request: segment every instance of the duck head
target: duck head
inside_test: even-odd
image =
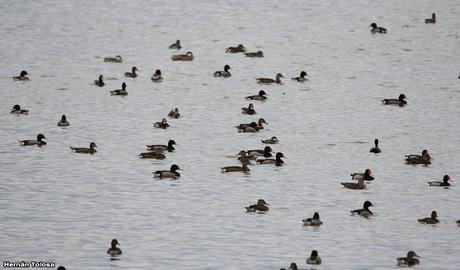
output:
[[[371,27],[374,29],[378,27],[377,26],[376,23],[371,23],[370,26]]]
[[[443,180],[444,183],[449,183],[447,182],[451,180],[451,179],[449,175],[444,175]]]
[[[122,84],[122,90],[126,90],[126,84],[124,81]]]
[[[172,145],[176,145],[176,142],[173,140],[169,140],[168,143],[168,147],[171,147]]]
[[[240,44],[236,47],[239,49],[243,49],[245,47],[241,44]]]
[[[266,146],[264,149],[264,153],[268,153],[272,152],[272,148],[270,146]]]
[[[170,167],[170,171],[172,172],[176,172],[178,170],[182,170],[178,165],[174,164]]]
[[[277,73],[276,76],[277,79],[284,78],[284,77],[281,73]]]
[[[136,73],[136,71],[138,71],[137,67],[135,66],[133,66],[132,69],[132,73]]]
[[[414,258],[415,257],[420,258],[414,251],[410,251],[407,253],[407,257],[410,258]]]
[[[368,176],[373,176],[372,171],[370,169],[366,169],[365,171],[365,175]]]
[[[314,259],[318,257],[318,253],[317,250],[313,250],[311,253],[310,258]]]
[[[260,118],[258,121],[258,123],[261,127],[262,124],[267,124],[269,123],[265,121],[264,118]]]
[[[313,216],[313,219],[320,219],[319,213],[317,212],[315,212]]]
[[[161,75],[161,70],[157,69],[155,72],[155,75]]]
[[[301,71],[300,76],[300,77],[304,77],[308,75],[307,74],[305,71]]]
[[[98,79],[100,83],[101,82],[102,82],[104,78],[103,75],[99,75]]]
[[[432,13],[432,18],[435,22],[436,18],[436,14],[434,13]]]
[[[378,141],[377,137],[374,141],[375,147],[376,148],[378,148],[379,139]]]
[[[248,106],[248,109],[252,109],[253,111],[254,107],[253,102],[252,104],[251,102]]]
[[[364,210],[365,209],[368,209],[369,207],[374,206],[370,201],[365,201],[363,205]]]
[[[429,152],[428,154],[428,150],[424,149],[422,152],[422,157],[430,157]]]
[[[20,110],[20,108],[21,110],[20,105],[17,104],[13,106],[12,110]]]
[[[98,148],[97,147],[97,145],[93,142],[91,142],[90,145],[90,149]]]
[[[276,159],[279,160],[282,158],[286,158],[283,153],[279,152],[276,154]]]
[[[186,53],[186,56],[193,56],[192,51],[191,53],[190,51]]]
[[[28,75],[27,71],[24,70],[20,72],[20,77],[24,77],[24,76]]]
[[[118,244],[119,245],[120,245],[117,239],[113,239],[111,242],[111,246],[114,250]]]
[[[298,268],[296,264],[297,263],[291,263],[289,269],[294,270],[298,270]]]
[[[224,67],[224,71],[226,71],[226,72],[230,69],[231,69],[229,65],[225,65]]]
[[[436,219],[437,217],[437,212],[436,211],[432,211],[431,216],[432,219]]]
[[[66,116],[64,115],[61,116],[61,120],[62,122],[66,121]]]
[[[258,94],[258,95],[262,97],[268,94],[263,90],[260,90]]]
[[[42,141],[42,139],[48,139],[42,134],[38,134],[37,137],[37,141]]]
[[[405,98],[406,100],[406,98],[405,94],[400,94],[398,98],[399,101],[403,101]]]
[[[264,199],[260,199],[257,201],[257,205],[261,206],[268,205],[269,207],[269,205]]]
[[[167,124],[167,122],[166,118],[163,118],[161,122],[162,126],[163,125]]]

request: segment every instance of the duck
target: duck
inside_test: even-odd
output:
[[[248,106],[249,107],[245,107],[241,108],[242,112],[242,114],[252,115],[257,113],[256,112],[254,108],[254,106],[251,102]]]
[[[94,81],[94,83],[96,86],[103,87],[105,84],[103,80],[104,79],[103,75],[99,75],[98,79]]]
[[[258,94],[256,95],[246,96],[245,99],[252,100],[260,101],[264,101],[268,98],[266,97],[267,93],[263,90],[260,90]]]
[[[247,155],[246,151],[242,150],[238,155],[240,157],[236,158],[243,164],[246,163],[247,165],[251,165],[251,160],[255,160],[256,158],[256,157],[248,155]]]
[[[406,155],[406,156],[405,160],[407,164],[422,164],[427,165],[431,164],[431,158],[428,152],[428,150],[424,149],[421,155],[412,154],[410,155]]]
[[[218,71],[214,72],[214,77],[221,77],[226,78],[231,76],[231,73],[228,71],[231,69],[229,65],[225,65],[223,71]]]
[[[275,144],[279,143],[279,139],[275,136],[273,136],[269,139],[261,140],[262,143],[267,144]]]
[[[387,30],[386,29],[382,27],[378,27],[376,23],[374,23],[370,24],[370,27],[372,27],[371,32],[372,33],[377,33],[386,34],[387,32]]]
[[[241,124],[245,126],[239,127],[241,126],[236,126],[236,127],[238,130],[238,132],[253,133],[259,132],[260,128],[261,129],[259,125],[255,122],[252,122],[248,124]]]
[[[371,148],[369,152],[376,153],[381,153],[381,149],[378,146],[379,140],[376,138],[374,141],[374,147]]]
[[[265,158],[272,157],[271,151],[272,153],[272,148],[270,146],[266,146],[263,150],[250,150],[246,151],[248,155],[257,157],[262,156],[267,157]]]
[[[245,208],[247,212],[265,212],[269,211],[269,204],[263,199],[259,199],[257,202],[257,204],[249,205],[251,206],[245,207]]]
[[[40,146],[48,144],[42,139],[48,139],[42,134],[38,134],[36,140],[25,140],[19,141],[20,145],[23,146],[28,146],[35,145]]]
[[[276,75],[276,79],[266,78],[256,78],[257,82],[257,83],[262,84],[274,84],[272,83],[280,84],[282,83],[280,79],[285,77],[280,73],[277,73]]]
[[[158,151],[162,152],[164,151],[173,152],[175,149],[173,145],[177,145],[175,141],[173,140],[169,140],[167,145],[147,145],[148,150],[153,151]]]
[[[172,55],[171,57],[173,61],[192,61],[194,59],[193,54],[193,53],[189,51],[185,54],[176,55]]]
[[[323,224],[321,220],[318,212],[315,212],[312,218],[307,218],[302,220],[304,226],[319,226]]]
[[[120,245],[116,238],[111,241],[111,247],[107,250],[107,254],[109,254],[111,256],[118,256],[122,254],[122,250],[116,246],[119,245]]]
[[[429,217],[424,218],[420,219],[418,219],[418,222],[424,224],[435,224],[439,223],[439,220],[437,218],[437,213],[436,211],[432,211],[431,216]]]
[[[369,201],[365,201],[363,204],[363,208],[361,209],[350,210],[352,214],[357,214],[364,217],[368,217],[374,214],[369,210],[369,206],[370,207],[374,205]]]
[[[118,89],[111,91],[110,90],[111,95],[115,95],[124,96],[128,95],[128,93],[126,89],[126,84],[124,81],[122,84],[122,89]]]
[[[370,181],[374,180],[373,174],[372,173],[370,169],[366,169],[364,173],[352,173],[351,175],[353,180],[359,180],[361,179],[366,181]]]
[[[170,45],[169,48],[170,49],[175,49],[180,50],[182,48],[180,40],[176,40],[176,42]]]
[[[136,72],[138,71],[137,67],[133,66],[131,70],[131,72],[125,72],[124,75],[126,77],[136,78],[138,76]]]
[[[174,108],[176,109],[172,109],[168,114],[168,117],[177,119],[180,118],[180,114],[178,108]]]
[[[19,76],[15,76],[14,75],[13,80],[18,81],[25,81],[29,80],[29,77],[27,77],[28,73],[27,71],[23,70],[21,71]]]
[[[168,124],[166,119],[164,117],[161,122],[156,122],[154,123],[154,127],[161,128],[161,129],[165,129],[169,127],[169,124]]]
[[[56,269],[59,270],[65,270],[67,269],[63,266],[60,266]]]
[[[154,172],[153,171],[154,177],[162,179],[163,178],[169,178],[176,179],[180,177],[180,173],[177,172],[177,170],[181,170],[181,169],[178,165],[174,164],[170,167],[170,170],[158,170]]]
[[[452,180],[451,179],[449,175],[444,175],[442,183],[441,181],[432,181],[428,182],[429,186],[450,186],[452,185],[448,182]]]
[[[247,162],[242,162],[242,166],[233,166],[221,167],[221,169],[222,173],[227,172],[240,172],[249,173],[250,171],[250,170],[248,166],[249,163]]]
[[[79,147],[74,147],[70,146],[70,148],[73,152],[78,153],[89,154],[93,154],[97,152],[98,151],[94,148],[97,148],[96,144],[93,142],[91,142],[89,146],[89,148]]]
[[[397,258],[397,265],[400,266],[412,266],[417,265],[419,264],[419,260],[416,258],[420,258],[414,251],[410,251],[407,253],[407,257],[401,257]]]
[[[161,153],[156,151],[151,151],[153,152],[143,152],[139,154],[139,157],[142,159],[153,159],[162,160],[166,158],[166,156],[165,155]]]
[[[310,257],[308,259],[307,257],[306,263],[309,264],[318,265],[322,263],[320,262],[322,262],[320,257],[319,256],[317,251],[315,250],[314,249],[311,253]]]
[[[258,58],[263,58],[264,56],[263,52],[259,50],[259,51],[255,52],[251,52],[243,53],[247,56],[245,57]]]
[[[359,179],[357,183],[349,182],[344,182],[340,183],[345,187],[343,188],[354,189],[366,189],[366,184],[365,184],[363,179]]]
[[[119,55],[115,56],[116,57],[111,56],[105,57],[103,61],[106,62],[121,63],[123,62],[122,57]]]
[[[306,78],[307,74],[305,71],[301,71],[300,74],[300,76],[299,77],[295,77],[291,79],[296,81],[300,82],[303,82],[308,80],[308,78]]]
[[[246,51],[245,47],[241,44],[240,44],[236,47],[228,47],[226,50],[227,53],[237,53],[244,52]]]
[[[394,105],[403,107],[403,106],[407,105],[407,101],[405,100],[406,98],[405,94],[400,94],[398,98],[399,99],[383,99],[382,101],[384,105]]]
[[[287,158],[281,152],[277,152],[276,157],[275,159],[260,159],[256,160],[257,163],[262,164],[275,164],[275,166],[281,166],[285,163],[284,162],[281,158]]]
[[[436,14],[434,13],[432,13],[432,18],[429,18],[425,19],[425,24],[435,24],[436,22]]]
[[[264,129],[263,124],[268,124],[268,122],[266,122],[264,118],[259,118],[257,123],[254,122],[241,124],[240,124],[237,126],[235,126],[239,129],[244,129],[248,127],[257,127],[255,128],[260,129]],[[254,123],[257,124],[254,126]]]
[[[16,104],[17,105],[14,105],[10,112],[10,114],[19,114],[28,115],[29,110],[21,109],[20,105]]]
[[[63,127],[68,126],[71,124],[67,121],[66,116],[67,115],[63,115],[62,114],[61,119],[57,124],[57,126]]]
[[[293,262],[292,264],[291,262],[289,269],[292,270],[298,270],[297,264]]]
[[[151,80],[155,82],[161,82],[163,79],[161,72],[160,68],[159,70],[158,68],[153,75],[152,74]]]

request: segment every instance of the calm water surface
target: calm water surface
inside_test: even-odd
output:
[[[422,258],[418,269],[459,269],[459,230],[454,221],[460,219],[459,165],[460,69],[460,2],[453,0],[427,1],[167,1],[4,1],[0,2],[1,114],[0,118],[0,260],[47,260],[75,269],[276,269],[296,262],[305,269],[305,259],[312,249],[318,249],[324,263],[316,269],[396,269],[396,257],[414,249]],[[259,149],[264,146],[259,140],[278,135],[281,143],[272,148],[287,155],[286,166],[254,165],[249,176],[221,173],[218,167],[239,164],[231,157],[243,149]],[[164,143],[173,138],[180,146],[163,161],[139,160],[136,155],[145,150],[145,144]],[[376,178],[365,191],[347,190],[340,185],[351,173],[371,168]],[[194,62],[171,62],[168,45],[180,38],[186,51],[194,51]],[[256,93],[264,88],[270,96],[266,103],[255,102],[256,116],[241,115],[240,108],[249,103],[242,97]],[[234,125],[254,120],[263,116],[270,124],[259,134],[238,134]],[[435,160],[429,167],[404,165],[404,154],[419,153],[426,147]],[[179,181],[153,180],[151,171],[169,168],[174,162],[184,168]],[[265,59],[250,59],[241,54],[225,54],[224,48],[243,43],[250,51],[264,50]],[[160,120],[174,107],[180,108],[183,118],[171,121],[169,130],[154,129],[152,123]],[[368,220],[350,215],[349,210],[361,207],[363,200],[370,200],[376,204],[373,217]],[[243,208],[260,198],[271,204],[271,210],[265,215],[246,214]],[[279,71],[287,77],[283,85],[262,87],[255,82],[255,77],[273,77]],[[46,147],[19,147],[17,140],[34,139],[38,132],[49,137]],[[401,93],[407,94],[409,105],[403,108],[382,106],[380,99],[396,97]],[[72,154],[68,146],[87,146],[92,140],[98,144],[98,153],[92,156]],[[111,261],[105,253],[112,238],[119,239],[123,253],[119,261]],[[318,210],[325,224],[319,228],[303,228],[301,220]],[[451,189],[428,188],[426,180],[441,180],[445,173],[454,179]],[[432,210],[437,210],[441,222],[436,226],[418,224],[416,219],[428,216]],[[212,78],[212,73],[226,64],[231,65],[233,77],[227,79]],[[371,35],[368,26],[373,21],[387,28],[388,35]],[[110,96],[108,91],[119,88],[125,80],[129,96],[125,98]],[[24,69],[30,72],[31,82],[13,82],[11,78]],[[9,110],[16,103],[31,111],[27,116],[10,115]],[[125,59],[123,64],[103,63],[101,57],[119,54]],[[375,137],[380,139],[383,152],[377,156],[368,152]],[[110,79],[102,89],[90,84],[99,73]],[[310,74],[310,82],[298,83],[291,81],[303,69]],[[122,77],[134,65],[140,69],[139,77],[134,80]],[[162,83],[152,83],[149,78],[158,67],[165,78]],[[60,129],[55,125],[64,113],[72,126]],[[422,21],[436,11],[439,23],[427,26]]]

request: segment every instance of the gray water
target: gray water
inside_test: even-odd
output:
[[[0,260],[33,260],[52,261],[71,269],[278,269],[295,262],[304,269],[306,256],[316,248],[324,262],[316,269],[396,269],[396,258],[414,249],[422,258],[418,269],[458,269],[460,228],[454,222],[460,218],[459,169],[460,64],[460,2],[455,0],[433,1],[166,1],[4,1],[0,2],[1,113],[0,120]],[[220,173],[219,167],[239,164],[232,156],[244,149],[260,149],[265,146],[259,141],[276,135],[281,142],[272,148],[288,156],[283,167],[264,165],[252,166],[250,175]],[[162,161],[141,160],[136,156],[145,150],[145,144],[165,144],[170,138],[180,145]],[[365,191],[346,190],[339,183],[350,179],[349,174],[371,168],[376,179]],[[168,46],[178,38],[196,57],[193,62],[171,62]],[[240,108],[248,105],[243,96],[255,94],[263,88],[270,94],[267,103],[255,102],[256,116],[241,115]],[[258,134],[237,133],[234,125],[252,121],[263,116],[270,124]],[[180,181],[154,180],[151,171],[168,168],[175,163],[183,168]],[[429,167],[404,165],[404,155],[420,153],[426,147],[434,159]],[[263,50],[266,58],[250,59],[241,54],[225,54],[225,48],[240,43],[251,51]],[[182,118],[170,121],[171,127],[164,131],[151,126],[176,106],[181,110]],[[361,207],[364,200],[371,200],[376,206],[371,219],[351,216],[349,210]],[[271,205],[268,214],[247,214],[243,208],[262,197]],[[105,254],[112,238],[119,239],[124,254],[114,262]],[[273,77],[279,71],[286,77],[283,85],[259,86],[254,77]],[[39,132],[48,138],[46,147],[19,147],[17,140],[34,139]],[[406,93],[409,105],[403,108],[381,105],[380,99],[397,97],[401,93]],[[96,155],[72,154],[68,146],[87,146],[93,140],[99,147]],[[453,178],[453,186],[448,189],[428,187],[426,180],[441,180],[445,173]],[[318,210],[324,223],[320,228],[303,227],[301,219],[312,216]],[[416,220],[427,216],[436,209],[441,221],[438,225],[421,225]],[[226,79],[213,78],[212,73],[226,64],[231,65],[233,77]],[[118,88],[125,80],[129,94],[126,98],[110,96],[109,91]],[[368,26],[373,21],[389,30],[387,35],[371,35]],[[22,68],[30,72],[29,82],[13,82],[10,76],[17,76]],[[104,63],[101,57],[119,54],[125,59],[122,64]],[[291,81],[302,69],[307,71],[311,80],[303,84]],[[29,115],[10,115],[9,110],[16,103],[29,110]],[[91,84],[100,73],[111,79],[102,89]],[[134,65],[140,70],[138,79],[127,79],[122,75]],[[158,67],[164,75],[163,83],[152,83],[149,78]],[[375,137],[380,139],[381,154],[375,155],[368,152]],[[435,11],[439,21],[434,25],[425,25],[423,20]],[[67,129],[55,126],[63,113],[71,124]]]

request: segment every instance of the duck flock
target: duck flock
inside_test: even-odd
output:
[[[233,173],[235,177],[243,177],[262,167],[265,169],[289,166],[287,159],[288,154],[272,150],[277,146],[283,144],[283,131],[272,127],[271,132],[276,133],[267,135],[264,131],[266,125],[271,121],[258,116],[256,120],[238,124],[233,127],[239,133],[254,133],[261,134],[260,139],[262,147],[253,149],[242,149],[236,146],[234,154],[232,164],[225,164],[220,168],[213,168],[224,173]],[[138,154],[139,159],[147,159],[162,160],[165,167],[152,169],[152,177],[157,180],[176,181],[187,176],[187,172],[182,170],[180,164],[174,164],[168,155],[173,152],[180,152],[181,148],[187,148],[187,142],[176,142],[176,138],[171,138],[167,141],[159,141],[152,144],[147,142],[143,151]],[[299,70],[297,74],[291,74],[289,81],[282,72],[275,73],[272,78],[258,77],[256,73],[253,83],[265,89],[254,91],[253,95],[240,97],[246,101],[247,105],[241,108],[241,113],[245,115],[259,115],[257,109],[270,101],[271,97],[264,86],[271,85],[282,85],[286,83],[299,84],[308,84],[310,80],[314,80],[305,70]],[[336,185],[342,185],[344,189],[360,191],[372,188],[372,183],[380,180],[373,173],[371,168],[364,168],[359,172],[350,173],[350,180],[346,182],[337,182]],[[271,205],[265,199],[256,197],[251,204],[241,205],[241,213],[249,218],[253,218],[252,214],[265,214],[276,215],[276,211],[270,210]],[[162,129],[166,131],[175,124],[175,120],[187,115],[186,109],[178,108],[173,108],[162,117],[158,117],[152,124],[152,129]],[[95,74],[94,86],[107,90],[107,95],[125,97],[129,96],[130,87],[124,80],[120,85],[119,89],[110,88],[113,84],[106,81],[104,74]],[[414,153],[407,153],[402,162],[415,166],[437,166],[432,164],[433,160],[428,149],[414,149]],[[344,215],[348,214],[363,218],[362,222],[375,218],[386,218],[382,216],[375,217],[372,209],[374,202],[367,200],[356,202],[358,209],[343,209]],[[263,60],[266,56],[262,50],[248,50],[243,44],[231,44],[233,45],[222,49],[226,54],[241,54],[245,57]],[[195,57],[192,51],[183,50],[184,45],[181,40],[177,40],[168,47],[172,50],[176,50],[171,57],[171,61],[194,61]],[[27,139],[19,138],[20,146],[36,146],[46,148],[48,143],[52,145],[53,141],[46,138],[46,130],[32,138]],[[88,141],[87,146],[80,146],[68,145],[67,149],[75,154],[90,155],[97,155],[99,149],[96,141]],[[415,251],[409,249],[405,257],[393,258],[398,266],[412,266],[420,264],[420,258]],[[452,181],[451,175],[446,174],[434,176],[435,180],[427,181],[426,185],[435,188],[450,188]],[[403,108],[408,104],[406,95],[402,92],[399,96],[391,97],[382,97],[380,105],[397,106]],[[299,226],[308,226],[319,227],[323,225],[319,212],[313,212],[311,216],[299,220]],[[221,69],[210,73],[209,79],[216,78],[226,79],[236,75],[232,74],[233,67],[226,63]],[[432,209],[431,214],[427,212],[428,217],[414,217],[414,221],[423,224],[439,224],[437,209]],[[374,144],[369,146],[369,153],[360,153],[371,155],[384,155],[386,151],[390,151],[391,146],[387,145],[382,150],[379,146],[379,138],[372,138]],[[34,112],[27,110],[27,104],[12,104],[11,114],[26,117]],[[110,257],[117,258],[124,256],[117,239],[113,239],[107,253]],[[11,79],[20,82],[33,84],[35,79],[24,70]],[[306,264],[317,265],[322,263],[318,250],[313,250],[306,258]],[[149,76],[152,83],[161,83],[169,78],[163,76],[162,69],[157,69]],[[106,65],[123,64],[124,58],[120,55],[103,57],[103,61]],[[388,35],[392,32],[372,22],[370,32],[376,35]],[[67,119],[66,114],[57,119],[57,126],[61,128],[72,129],[71,119]],[[137,78],[141,71],[135,66],[131,66],[124,74],[124,79]],[[425,24],[436,24],[436,16],[434,12],[431,17],[425,20]],[[293,270],[298,269],[297,264],[293,262],[288,268]],[[460,228],[460,220],[453,220],[447,222],[457,223]],[[411,170],[412,166],[407,166],[407,170]],[[334,258],[325,258],[325,260],[334,260]],[[60,269],[65,269],[62,265]]]

